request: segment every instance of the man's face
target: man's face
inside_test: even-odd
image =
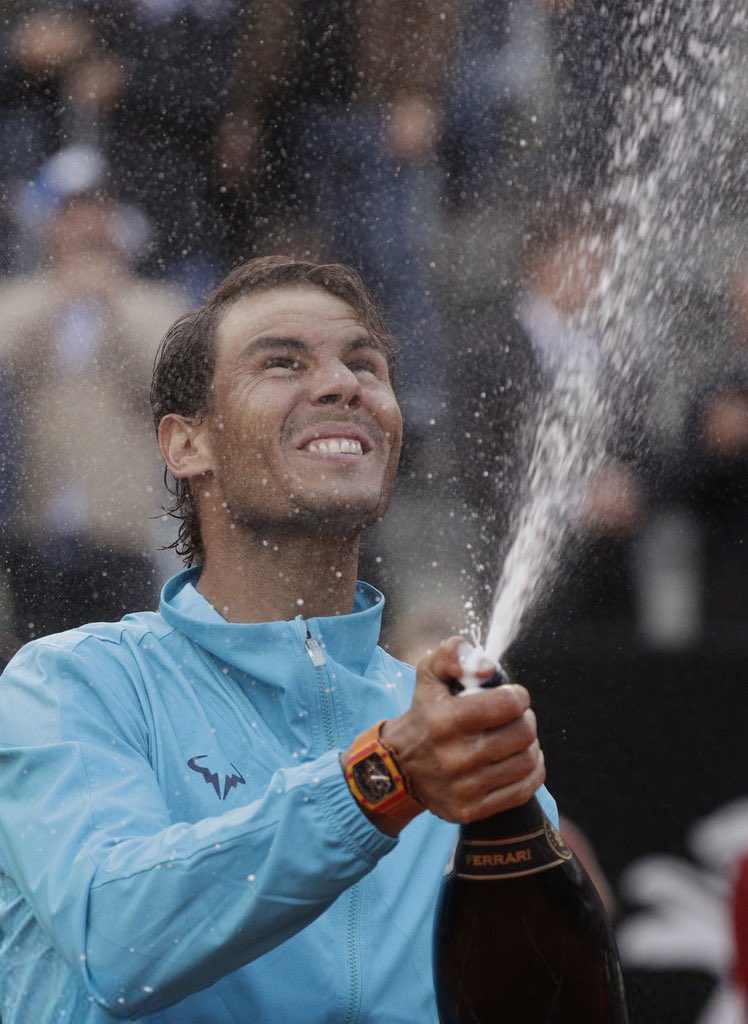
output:
[[[205,481],[205,489],[212,492],[208,507],[224,502],[233,522],[259,529],[284,526],[326,535],[351,536],[385,512],[394,482],[402,436],[402,420],[390,381],[388,362],[383,346],[368,333],[348,304],[321,289],[295,286],[274,289],[239,299],[227,312],[216,330],[217,356],[212,395],[205,421],[210,440],[212,477]]]

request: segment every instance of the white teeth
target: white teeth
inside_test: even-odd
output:
[[[306,445],[306,450],[313,454],[333,454],[344,453],[358,455],[362,455],[362,445],[358,440],[347,438],[330,438],[326,440],[313,441]]]

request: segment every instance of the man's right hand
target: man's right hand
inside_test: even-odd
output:
[[[536,721],[527,690],[522,686],[510,684],[462,696],[452,696],[448,684],[462,674],[467,644],[464,638],[455,636],[446,641],[418,664],[416,687],[410,709],[402,715],[385,723],[380,736],[396,751],[398,762],[408,781],[413,794],[424,806],[443,819],[460,824],[486,817],[525,803],[545,780],[544,758],[537,739]],[[472,670],[477,676],[489,678],[496,668],[487,658],[481,667]]]

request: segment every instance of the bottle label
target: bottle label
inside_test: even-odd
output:
[[[550,822],[546,821],[544,828],[528,834],[500,840],[461,840],[455,853],[454,869],[457,877],[481,880],[512,878],[534,874],[560,865],[571,859],[572,853],[559,833]]]

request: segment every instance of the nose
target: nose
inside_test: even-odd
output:
[[[360,379],[344,362],[336,359],[319,367],[313,379],[311,387],[311,397],[313,404],[336,406],[340,406],[344,408],[357,408],[361,403],[362,399]]]

